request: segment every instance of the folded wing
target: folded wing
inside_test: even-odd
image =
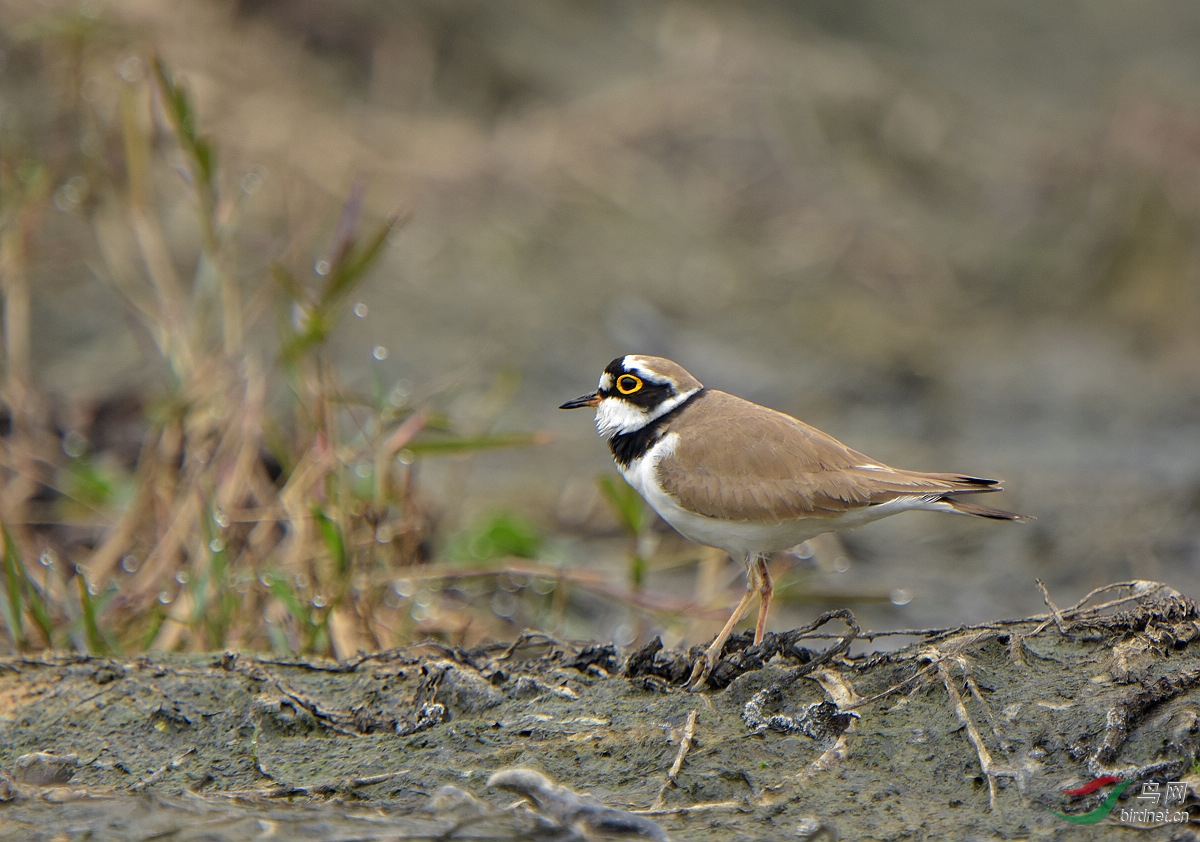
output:
[[[930,502],[943,501],[965,514],[1011,519],[1018,516],[952,498],[956,495],[1000,490],[999,481],[947,473],[925,473],[894,469],[842,444],[832,437],[792,417],[713,389],[696,396],[707,403],[706,412],[691,412],[671,431],[679,433],[673,458],[659,463],[658,474],[663,489],[687,509],[708,516],[757,522],[778,522],[808,517],[836,517],[852,509],[881,504],[903,497],[930,497]]]

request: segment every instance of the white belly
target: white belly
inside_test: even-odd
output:
[[[665,521],[684,536],[699,543],[721,549],[739,558],[752,554],[766,554],[788,549],[825,532],[838,531],[871,522],[901,511],[918,508],[935,508],[924,497],[901,498],[882,504],[854,509],[833,517],[814,517],[772,522],[724,520],[691,512],[681,507],[659,484],[656,468],[659,459],[671,452],[677,438],[676,434],[668,434],[642,457],[626,467],[617,466],[625,479]]]

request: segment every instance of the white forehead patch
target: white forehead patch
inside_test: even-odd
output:
[[[613,384],[613,378],[611,374],[606,371],[602,375],[599,381],[598,388],[599,391],[608,390],[612,388]]]

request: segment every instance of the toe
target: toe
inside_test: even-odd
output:
[[[702,654],[696,661],[686,686],[687,692],[699,692],[705,689],[706,683],[713,667],[713,665],[707,654]]]

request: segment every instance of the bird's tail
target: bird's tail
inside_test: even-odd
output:
[[[966,500],[954,495],[942,495],[937,501],[944,503],[953,511],[961,514],[982,517],[999,520],[1014,521],[1018,522],[1035,520],[1035,517],[1011,512],[982,505],[975,502]],[[999,489],[985,489],[990,491]]]

